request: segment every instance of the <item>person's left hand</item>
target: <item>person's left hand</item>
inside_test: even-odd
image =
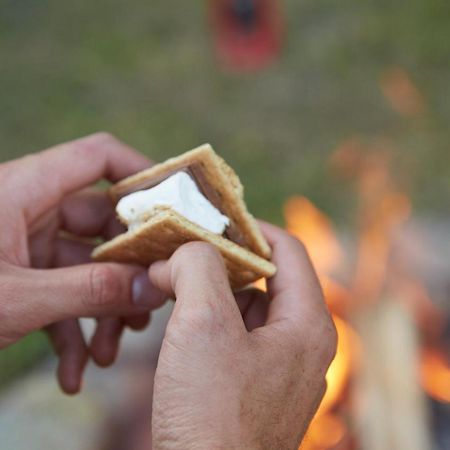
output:
[[[113,206],[105,191],[87,187],[103,178],[113,182],[146,168],[151,164],[149,160],[108,134],[99,133],[55,147],[49,150],[0,165],[0,219],[2,226],[0,237],[0,349],[13,343],[32,331],[45,328],[59,357],[58,378],[62,389],[69,394],[79,392],[83,370],[90,356],[99,366],[108,366],[115,360],[122,332],[125,326],[138,330],[146,326],[150,318],[150,310],[161,306],[165,299],[162,293],[150,284],[145,270],[134,266],[117,264],[88,264],[96,238],[108,239],[125,230],[116,220]],[[78,319],[85,316],[97,318],[97,327],[89,345],[85,342]]]

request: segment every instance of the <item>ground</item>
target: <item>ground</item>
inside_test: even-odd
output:
[[[249,207],[256,215],[282,224],[282,201],[291,194],[303,194],[310,198],[342,225],[349,223],[353,205],[351,188],[330,174],[328,160],[333,150],[349,137],[358,136],[367,141],[380,138],[390,142],[400,179],[412,193],[415,210],[425,214],[447,214],[450,195],[450,89],[450,3],[444,0],[379,1],[375,2],[308,0],[283,2],[286,25],[285,45],[280,61],[258,74],[241,75],[224,72],[216,61],[207,19],[206,2],[166,1],[161,0],[125,2],[116,0],[62,2],[54,0],[4,0],[0,7],[0,161],[26,154],[51,145],[99,130],[110,131],[158,161],[208,141],[234,166],[244,182]],[[420,113],[400,114],[393,109],[380,84],[384,74],[394,68],[405,72],[418,91],[423,102]]]

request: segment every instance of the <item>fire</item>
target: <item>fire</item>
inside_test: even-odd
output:
[[[304,441],[299,450],[319,450],[333,448],[341,442],[346,433],[346,425],[342,419],[337,415],[332,413],[316,416],[313,420]]]
[[[411,201],[397,186],[392,170],[391,154],[388,143],[379,141],[371,145],[365,145],[359,140],[354,138],[346,142],[338,148],[333,157],[335,167],[355,179],[360,202],[360,231],[355,272],[351,292],[355,302],[352,307],[369,306],[380,299],[387,288],[394,294],[400,294],[399,299],[406,302],[425,343],[432,340],[435,345],[441,339],[445,325],[444,313],[433,304],[421,283],[404,273],[400,276],[391,262],[392,243],[395,233],[411,216]],[[420,369],[423,389],[431,396],[439,401],[450,402],[450,370],[448,360],[438,351],[432,348],[426,348],[422,353]],[[419,94],[405,72],[398,69],[387,74],[384,83],[385,94],[392,102],[393,106],[410,113],[419,110],[420,102]],[[397,273],[396,279],[390,278],[390,273]]]
[[[349,301],[351,293],[348,289],[328,276],[324,275],[319,275],[320,282],[328,308],[335,313],[341,316],[345,316],[349,305]]]
[[[253,283],[253,286],[258,289],[265,292],[267,291],[267,284],[265,278],[261,278]]]
[[[336,356],[329,369],[326,376],[327,384],[327,390],[318,411],[310,425],[304,444],[299,448],[302,450],[319,450],[332,448],[340,442],[346,434],[347,430],[347,426],[339,416],[331,411],[341,399],[357,360],[355,357],[359,354],[359,340],[356,334],[346,322],[334,315],[333,319],[335,323],[338,335],[338,346]]]
[[[377,140],[368,144],[356,137],[344,141],[336,150],[331,159],[332,167],[336,172],[355,181],[359,200],[359,225],[360,231],[358,240],[355,271],[352,286],[353,297],[357,303],[353,307],[369,305],[378,300],[388,278],[387,274],[393,238],[396,232],[406,221],[410,217],[411,209],[411,201],[399,188],[394,181],[392,170],[392,156],[391,143],[385,140]]]
[[[287,230],[300,239],[305,245],[309,253],[313,263],[319,275],[329,273],[338,268],[343,259],[343,253],[340,245],[337,239],[330,220],[306,198],[298,196],[288,199],[284,208]]]
[[[344,262],[343,251],[331,222],[328,217],[304,197],[297,196],[288,199],[284,208],[287,230],[300,239],[305,245],[317,272],[328,304],[332,311],[342,313],[349,298],[348,290],[332,278],[331,274],[339,269]],[[346,425],[337,415],[331,412],[332,408],[339,402],[349,381],[355,358],[358,341],[357,335],[347,323],[337,315],[333,315],[338,335],[338,346],[336,356],[329,369],[326,376],[327,384],[327,390],[318,411],[309,428],[302,450],[317,450],[330,448],[340,442],[347,432]]]
[[[372,203],[366,202],[363,208],[368,209],[359,239],[357,261],[354,278],[353,287],[354,294],[358,302],[370,303],[378,300],[388,278],[387,274],[393,234],[399,225],[403,224],[409,216],[411,207],[409,199],[400,193],[392,192],[380,192],[380,198],[374,199]]]
[[[427,348],[422,351],[421,360],[421,376],[422,384],[426,392],[433,398],[438,401],[445,403],[450,403],[450,366],[444,355],[435,349]]]
[[[284,212],[287,230],[302,241],[307,249],[317,273],[328,305],[334,312],[343,313],[349,298],[349,294],[345,287],[332,279],[330,275],[339,269],[345,262],[343,250],[336,236],[336,232],[329,218],[306,198],[301,196],[295,196],[288,199],[284,206]]]
[[[314,205],[307,198],[299,196],[294,196],[287,200],[284,207],[284,212],[286,223],[286,229],[303,242],[307,249],[313,264],[316,270],[326,297],[327,302],[336,302],[337,299],[343,303],[348,296],[348,291],[329,276],[340,268],[344,262],[344,253],[338,240],[332,224],[328,217]]]
[[[338,337],[338,343],[336,355],[326,375],[327,386],[327,390],[318,411],[317,415],[322,415],[333,407],[340,399],[356,362],[356,355],[358,354],[359,340],[356,334],[350,326],[343,320],[333,315],[333,320],[337,329]]]
[[[431,345],[422,350],[420,369],[422,387],[433,398],[442,402],[450,402],[450,367],[448,359],[436,349],[436,344],[442,337],[445,321],[442,312],[437,309],[420,281],[401,267],[401,259],[392,257],[398,249],[394,245],[396,236],[411,216],[411,201],[398,186],[394,176],[390,143],[385,141],[377,141],[368,145],[355,137],[345,142],[337,149],[332,158],[332,166],[347,178],[353,179],[357,190],[359,203],[358,216],[358,232],[353,273],[345,287],[335,277],[342,274],[342,268],[348,261],[330,219],[305,197],[296,196],[287,200],[284,209],[287,230],[300,239],[305,245],[318,274],[328,306],[333,315],[338,334],[337,354],[327,373],[327,390],[317,413],[311,424],[301,450],[328,450],[340,448],[349,449],[353,421],[343,419],[351,398],[350,384],[353,372],[359,365],[359,357],[363,356],[361,339],[346,320],[350,314],[361,313],[371,315],[373,306],[383,298],[387,301],[405,301],[421,335],[421,345]],[[382,87],[394,107],[408,115],[420,111],[420,96],[406,74],[400,71],[394,71],[384,77]]]
[[[284,208],[287,225],[287,229],[304,243],[315,267],[322,285],[327,303],[334,311],[339,310],[339,305],[346,302],[349,294],[347,290],[329,276],[330,273],[337,269],[343,260],[343,252],[331,222],[324,213],[317,208],[307,199],[303,197],[291,197],[286,203]],[[335,315],[333,317],[338,333],[338,346],[336,356],[327,374],[327,391],[320,407],[319,415],[330,409],[339,399],[349,378],[355,351],[358,345],[358,339],[356,334],[344,320]]]

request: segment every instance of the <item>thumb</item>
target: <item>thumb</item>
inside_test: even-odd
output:
[[[149,274],[151,282],[168,295],[174,295],[176,299],[174,310],[172,314],[171,323],[182,321],[189,324],[194,320],[197,325],[202,325],[206,322],[217,324],[225,323],[229,325],[233,323],[245,329],[240,312],[232,292],[224,262],[220,254],[212,245],[202,242],[191,242],[180,247],[168,261],[162,261],[155,263],[150,267]]]
[[[154,309],[162,305],[165,300],[165,295],[151,284],[145,271],[138,267],[119,264],[99,264],[95,263],[51,270],[15,269],[10,273],[2,276],[4,284],[8,285],[9,298],[4,299],[10,306],[7,316],[12,319],[19,318],[21,323],[16,323],[16,329],[23,329],[27,332],[40,328],[54,322],[76,317],[95,317],[134,314],[143,310]]]

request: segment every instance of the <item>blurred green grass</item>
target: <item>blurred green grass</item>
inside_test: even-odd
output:
[[[244,182],[248,206],[257,216],[282,224],[282,201],[291,194],[303,194],[310,198],[342,225],[348,223],[353,211],[352,189],[330,175],[327,160],[336,146],[350,136],[359,135],[366,139],[381,137],[392,141],[399,174],[407,181],[416,210],[426,214],[448,214],[450,193],[450,89],[450,3],[443,0],[382,0],[374,2],[311,0],[284,2],[287,25],[286,45],[281,59],[269,69],[253,75],[224,73],[216,63],[207,21],[206,3],[162,0],[125,2],[114,0],[64,2],[53,0],[1,0],[0,5],[0,160],[6,160],[99,130],[110,131],[156,160],[161,160],[208,141],[234,166]],[[384,69],[399,65],[410,75],[426,100],[426,113],[414,119],[402,117],[390,108],[380,89],[379,81]]]
[[[109,130],[158,161],[207,141],[211,142],[237,169],[244,181],[250,206],[256,214],[281,222],[281,200],[293,193],[304,193],[335,217],[342,216],[342,209],[348,202],[348,192],[328,175],[327,157],[340,141],[354,134],[388,137],[394,141],[401,164],[419,166],[411,183],[417,208],[442,212],[450,193],[450,159],[448,150],[450,107],[449,81],[450,70],[450,4],[441,0],[382,1],[365,5],[353,0],[339,2],[321,1],[285,2],[288,27],[285,51],[279,63],[259,74],[242,76],[223,73],[215,62],[206,16],[205,2],[161,2],[80,1],[74,2],[11,0],[1,2],[0,27],[0,80],[2,91],[0,110],[1,158],[6,159],[30,152],[98,130]],[[391,65],[400,65],[411,75],[426,99],[428,113],[416,120],[405,119],[390,109],[379,88],[380,73]]]
[[[33,365],[47,356],[49,351],[47,341],[43,333],[34,333],[27,336],[18,343],[0,351],[0,388],[20,374],[27,370],[31,369]]]

